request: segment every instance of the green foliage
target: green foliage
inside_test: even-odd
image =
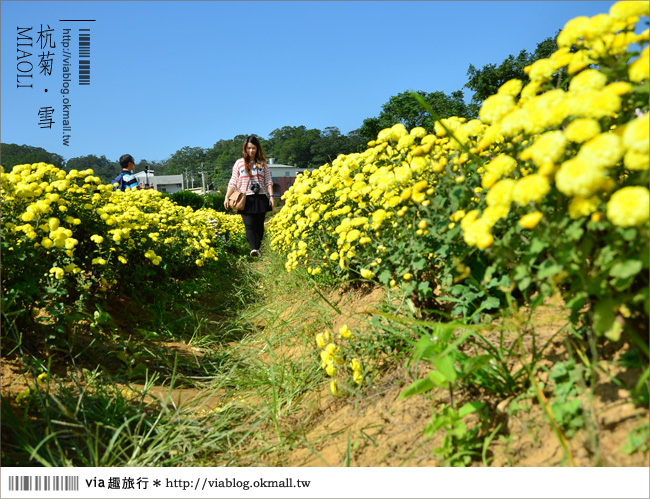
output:
[[[403,123],[408,130],[417,127],[422,127],[429,131],[433,131],[436,118],[427,110],[423,108],[413,96],[413,92],[406,91],[390,98],[388,102],[382,105],[382,111],[378,117],[365,119],[362,126],[359,130],[359,134],[369,141],[374,140],[382,129],[389,128],[396,123]],[[449,96],[440,91],[432,92],[417,91],[415,93],[423,98],[435,111],[439,117],[444,118],[454,116],[469,118],[472,114],[463,99],[463,91],[455,91]]]
[[[312,156],[311,149],[318,141],[320,137],[320,130],[314,129],[308,129],[304,126],[292,127],[294,126],[285,126],[271,132],[267,141],[268,147],[264,152],[270,157],[274,157],[278,163],[307,167],[312,166]]]
[[[165,174],[178,174],[190,171],[198,172],[200,167],[201,163],[205,161],[206,155],[206,149],[199,147],[195,147],[185,146],[174,153],[168,158],[165,168]]]
[[[100,158],[94,155],[86,155],[88,156],[70,158],[67,162],[65,167],[65,171],[70,171],[74,169],[80,171],[90,169],[105,183],[111,183],[121,171],[121,167],[118,162],[110,162],[103,154]]]
[[[621,451],[629,455],[639,452],[646,452],[649,450],[650,432],[648,422],[645,422],[638,427],[630,431],[627,436],[627,440],[623,445]]]
[[[203,204],[202,207],[205,208],[212,209],[216,211],[224,212],[226,211],[224,205],[225,198],[225,194],[216,194],[210,193],[202,196],[203,200]]]
[[[1,157],[2,165],[6,171],[10,171],[14,166],[24,164],[31,164],[41,162],[52,164],[60,168],[65,167],[65,161],[63,157],[55,153],[51,153],[40,147],[25,145],[19,145],[11,143],[3,143],[0,145],[1,151]]]
[[[177,204],[181,206],[192,207],[195,211],[204,206],[203,196],[188,190],[182,190],[174,193],[170,195],[171,200]]]
[[[402,391],[399,398],[405,398],[439,389],[449,391],[450,405],[443,404],[433,410],[431,421],[424,430],[424,436],[429,437],[441,430],[445,432],[442,445],[434,450],[434,454],[440,458],[445,466],[467,466],[480,455],[480,450],[489,443],[483,433],[484,427],[487,422],[486,404],[479,401],[471,401],[458,408],[454,401],[454,391],[466,384],[471,384],[475,373],[482,370],[495,360],[490,354],[471,356],[466,355],[458,349],[470,336],[469,331],[458,336],[454,336],[455,325],[436,324],[432,332],[424,334],[415,346],[411,363],[417,366],[419,361],[425,361],[433,367],[424,378],[418,379]],[[464,419],[472,413],[478,413],[482,424],[475,424],[469,429]],[[425,324],[424,320],[419,322],[420,325]]]
[[[581,396],[585,373],[583,366],[577,365],[573,359],[566,362],[557,363],[550,372],[549,378],[553,383],[553,399],[550,404],[550,408],[553,414],[555,421],[564,432],[567,437],[572,437],[577,431],[585,426],[586,422]]]
[[[484,424],[487,417],[484,403],[478,402],[469,402],[458,409],[443,405],[434,412],[431,421],[425,429],[424,436],[429,437],[441,430],[445,432],[441,446],[433,450],[435,454],[442,462],[444,466],[467,466],[480,455],[480,451],[484,446],[484,439],[479,436],[483,428],[478,424],[469,429],[465,421],[466,417],[473,413],[477,413]]]
[[[326,127],[320,134],[320,138],[311,145],[310,150],[312,157],[309,163],[313,166],[319,166],[326,163],[330,163],[340,154],[347,154],[351,152],[360,152],[366,145],[366,139],[354,130],[347,135],[343,135],[337,127]]]
[[[532,54],[524,49],[516,56],[510,55],[498,65],[491,63],[484,66],[480,70],[470,63],[467,74],[469,78],[464,87],[468,88],[474,92],[469,107],[473,117],[478,116],[480,105],[486,98],[497,93],[500,86],[512,79],[519,79],[525,84],[530,81],[523,69],[539,59],[548,57],[557,50],[557,32],[554,37],[550,37],[539,43]]]

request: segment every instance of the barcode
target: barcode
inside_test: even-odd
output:
[[[79,85],[90,85],[90,28],[79,28]]]
[[[9,491],[71,491],[79,491],[79,476],[9,476]]]

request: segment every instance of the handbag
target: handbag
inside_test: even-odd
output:
[[[235,189],[228,198],[229,205],[233,208],[240,211],[244,209],[246,202],[246,195],[243,193]]]

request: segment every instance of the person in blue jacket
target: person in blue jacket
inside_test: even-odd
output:
[[[135,166],[134,159],[130,154],[125,154],[120,157],[120,163],[122,170],[118,176],[113,180],[114,190],[120,189],[122,191],[133,188],[140,188],[139,182],[133,174],[133,170]]]

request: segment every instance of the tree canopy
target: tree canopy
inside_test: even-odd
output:
[[[49,152],[42,148],[28,145],[21,145],[10,143],[1,143],[1,160],[5,170],[9,171],[15,166],[21,164],[30,164],[44,162],[62,168],[66,163],[65,159],[61,156],[57,154]]]
[[[119,163],[108,160],[105,155],[98,157],[94,155],[88,155],[86,156],[71,158],[67,161],[64,168],[67,171],[74,170],[81,170],[92,169],[97,176],[107,183],[111,181],[117,176],[121,169]]]
[[[470,64],[467,74],[469,78],[464,87],[468,88],[474,92],[469,106],[473,115],[477,117],[481,102],[488,97],[495,94],[501,85],[512,79],[519,79],[526,85],[530,80],[525,72],[524,68],[540,58],[547,58],[558,49],[556,36],[547,38],[538,44],[535,50],[532,54],[522,49],[517,56],[510,55],[498,65],[494,64],[488,64],[479,69]]]
[[[429,131],[433,131],[435,119],[431,114],[420,105],[410,91],[406,91],[390,98],[382,107],[382,111],[378,117],[365,119],[359,133],[368,141],[376,139],[378,132],[397,123],[403,123],[407,129],[422,127]],[[414,92],[426,100],[441,119],[452,116],[469,118],[473,116],[464,100],[462,91],[458,90],[449,95],[441,91],[429,92],[420,91]]]

